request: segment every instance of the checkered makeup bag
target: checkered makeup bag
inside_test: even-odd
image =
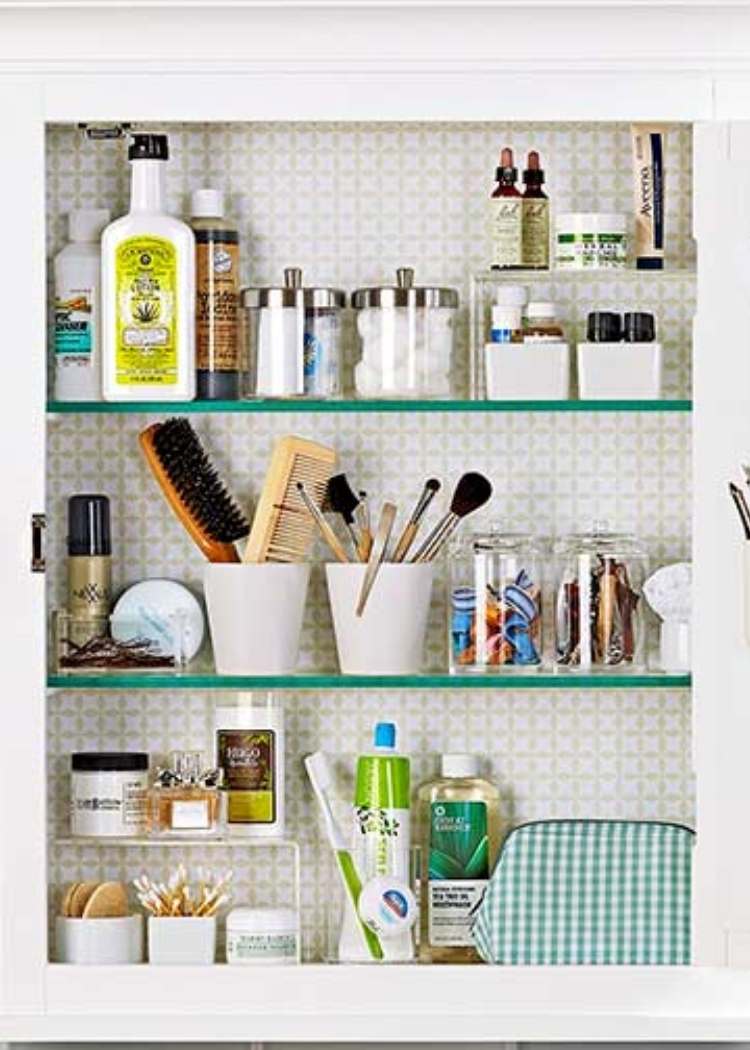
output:
[[[571,964],[607,965],[684,965],[690,962],[690,914],[691,858],[694,833],[685,826],[670,823],[605,820],[548,820],[521,825],[510,833],[502,849],[472,930],[476,946],[485,962],[512,965]]]

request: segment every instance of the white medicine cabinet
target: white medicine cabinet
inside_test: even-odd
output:
[[[695,1038],[750,1038],[750,846],[747,835],[750,656],[743,641],[742,546],[726,487],[749,454],[750,130],[750,77],[702,64],[626,63],[615,73],[581,61],[575,70],[539,70],[529,56],[523,18],[541,18],[541,10],[487,8],[488,27],[520,42],[517,70],[481,58],[482,25],[453,11],[390,9],[386,17],[403,29],[398,56],[358,63],[340,53],[312,62],[302,46],[335,26],[332,9],[299,11],[299,41],[289,45],[290,13],[281,6],[216,15],[233,40],[225,64],[191,56],[203,32],[218,46],[208,11],[153,11],[153,33],[184,20],[184,51],[167,67],[144,59],[121,15],[95,9],[86,40],[92,46],[107,14],[122,30],[117,60],[49,57],[45,33],[71,33],[50,9],[48,30],[14,12],[11,38],[32,50],[22,69],[2,52],[0,95],[7,149],[0,174],[5,196],[6,381],[3,386],[2,619],[6,713],[1,773],[0,1036],[6,1040],[87,1038],[359,1041]],[[426,675],[377,687],[337,676],[324,585],[314,578],[306,614],[299,676],[271,684],[286,709],[288,843],[170,846],[76,843],[66,831],[69,754],[75,750],[209,748],[212,708],[225,695],[266,685],[218,678],[206,662],[175,682],[58,675],[48,653],[49,615],[65,601],[65,505],[72,492],[106,492],[112,497],[116,584],[162,575],[200,587],[201,564],[137,459],[137,434],[147,422],[185,411],[242,495],[257,496],[274,437],[294,432],[337,446],[346,470],[379,496],[411,502],[425,477],[482,468],[494,482],[499,518],[548,538],[602,517],[646,540],[654,565],[693,559],[693,676],[650,673],[616,681],[472,679],[448,676],[442,598],[430,620]],[[217,181],[225,191],[242,239],[242,285],[280,283],[285,266],[300,266],[317,284],[347,289],[390,282],[399,266],[413,266],[420,280],[459,289],[459,398],[449,405],[359,406],[350,395],[323,411],[244,404],[234,412],[99,405],[96,411],[57,404],[48,392],[48,262],[65,241],[65,214],[74,207],[127,207],[128,171],[122,141],[86,135],[123,124],[168,134],[172,151],[167,184],[171,211],[184,215],[190,190]],[[359,966],[328,963],[334,871],[300,759],[320,747],[348,759],[367,748],[372,724],[385,714],[397,721],[407,741],[415,784],[432,777],[440,751],[477,751],[488,761],[510,822],[565,816],[676,820],[697,829],[692,896],[693,964],[687,968]],[[465,401],[469,377],[469,281],[485,265],[484,212],[500,147],[540,150],[553,209],[631,211],[629,122],[647,120],[668,125],[666,270],[608,281],[607,303],[647,294],[665,337],[664,400],[651,405],[499,409]],[[146,869],[164,873],[178,856],[192,866],[209,863],[235,869],[235,899],[301,907],[303,962],[290,967],[86,967],[53,963],[54,919],[64,885],[85,878],[131,880]],[[546,287],[580,323],[602,292],[551,271]],[[375,17],[354,5],[341,11],[341,48],[367,33],[379,40]],[[561,9],[546,15],[565,40],[580,16]],[[465,31],[466,60],[444,57],[449,36]],[[31,522],[34,514],[47,515],[41,550]],[[432,43],[420,37],[420,17],[432,19]],[[609,8],[610,35],[629,32]],[[45,573],[31,571],[33,553],[43,556]],[[603,44],[592,27],[589,53]]]

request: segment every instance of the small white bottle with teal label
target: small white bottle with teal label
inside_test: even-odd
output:
[[[100,240],[103,229],[111,221],[108,209],[83,209],[70,212],[68,220],[69,242],[54,259],[53,399],[59,401],[100,401],[102,396],[100,332]]]
[[[375,726],[373,751],[359,757],[357,762],[352,837],[352,856],[363,887],[376,878],[387,876],[408,884],[410,880],[410,759],[396,751],[396,725],[382,721]],[[339,945],[339,961],[372,961],[361,936],[352,906],[347,900]],[[408,961],[414,958],[413,932],[409,930],[381,940],[385,961]]]
[[[472,926],[494,865],[501,833],[498,788],[479,776],[480,764],[478,756],[469,754],[444,754],[441,759],[441,778],[421,786],[418,795],[422,847],[420,887],[420,961],[459,963],[481,961],[473,945]]]

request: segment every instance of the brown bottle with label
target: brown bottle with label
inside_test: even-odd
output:
[[[524,268],[535,269],[549,269],[549,200],[542,187],[545,180],[544,172],[540,165],[539,152],[529,151],[527,158],[527,167],[523,173],[524,192],[522,200],[522,263]]]
[[[491,247],[491,269],[513,269],[522,267],[522,198],[517,186],[518,171],[514,164],[513,150],[507,147],[501,151],[500,163],[496,170],[496,186],[491,194],[489,228]]]
[[[239,333],[239,237],[236,227],[223,217],[224,208],[223,195],[220,191],[206,188],[194,191],[192,198],[192,215],[190,223],[196,239],[196,397],[200,400],[238,400],[241,396],[241,359]]]

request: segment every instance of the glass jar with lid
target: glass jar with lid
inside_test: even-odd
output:
[[[542,664],[542,553],[536,540],[528,534],[494,531],[476,534],[459,546],[454,547],[452,556],[449,613],[450,672],[535,671]]]
[[[255,287],[243,289],[242,304],[244,312],[249,366],[248,396],[263,398],[333,398],[339,396],[341,389],[341,311],[346,301],[345,292],[339,289],[318,287],[302,287],[302,270],[288,267],[284,272],[284,285],[277,287]]]
[[[352,306],[356,312],[360,359],[355,368],[355,386],[358,397],[394,399],[424,398],[447,399],[453,397],[452,373],[455,333],[454,323],[460,297],[455,289],[414,285],[414,270],[404,268],[397,270],[397,285],[357,289],[352,296]]]
[[[604,526],[597,526],[591,532],[569,535],[555,544],[556,577],[555,632],[556,660],[558,667],[587,672],[593,670],[636,670],[645,668],[645,628],[641,596],[642,586],[648,574],[647,550],[634,536],[607,531]]]

